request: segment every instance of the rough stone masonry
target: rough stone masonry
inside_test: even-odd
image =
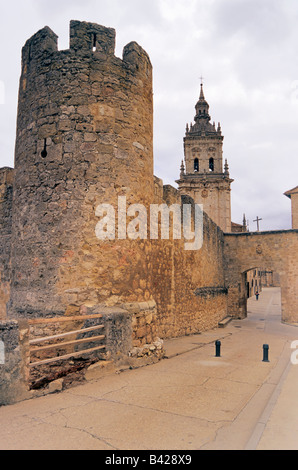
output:
[[[124,47],[122,60],[114,56],[115,31],[95,24],[73,21],[70,25],[70,50],[57,51],[57,37],[49,28],[45,28],[29,39],[23,48],[19,98],[14,177],[14,200],[12,212],[11,261],[11,289],[8,310],[9,318],[80,314],[84,309],[102,304],[107,306],[161,299],[156,303],[160,318],[170,313],[173,318],[172,323],[167,325],[169,335],[174,334],[175,324],[181,323],[177,310],[177,304],[182,306],[186,314],[192,303],[198,308],[198,300],[193,294],[196,287],[223,284],[222,235],[215,225],[206,219],[206,241],[202,252],[188,255],[171,241],[129,240],[100,241],[95,237],[96,207],[101,203],[117,204],[117,196],[126,196],[127,204],[140,203],[146,206],[155,202],[165,202],[164,191],[169,202],[180,202],[180,197],[173,188],[170,196],[161,185],[156,197],[156,182],[153,173],[153,124],[152,67],[147,53],[134,42]],[[222,307],[220,312],[206,323],[206,327],[214,325],[226,312]],[[189,325],[179,330],[180,335],[189,329]],[[172,300],[173,292],[175,297],[175,306]]]

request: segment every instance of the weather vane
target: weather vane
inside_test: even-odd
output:
[[[203,77],[201,77],[203,76],[199,77],[201,81],[201,85],[203,85]]]

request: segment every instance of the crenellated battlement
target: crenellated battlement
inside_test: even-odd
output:
[[[106,27],[93,23],[76,21],[72,20],[70,23],[70,49],[79,53],[88,51],[93,52],[98,52],[109,55],[110,54],[114,54],[115,50],[115,41],[116,33],[114,29]]]
[[[139,46],[136,42],[133,41],[126,45],[123,50],[123,61],[131,65],[134,69],[143,71],[147,73],[152,69],[152,66],[148,55],[143,48]]]
[[[23,71],[27,71],[26,66],[33,60],[44,58],[54,53],[61,53],[62,58],[67,54],[73,55],[83,58],[92,58],[95,60],[104,60],[108,58],[115,57],[115,49],[116,33],[115,29],[97,24],[82,21],[70,20],[69,39],[69,49],[65,51],[58,51],[58,36],[47,26],[46,26],[33,35],[25,44],[22,50],[22,65]],[[152,67],[149,56],[143,48],[133,41],[126,45],[123,50],[123,54],[122,58],[123,64],[128,65],[129,69],[135,72],[139,71],[144,72],[148,75]],[[59,54],[54,58],[59,61]]]

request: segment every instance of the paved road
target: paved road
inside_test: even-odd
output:
[[[226,328],[214,330],[193,336],[167,341],[167,358],[154,365],[116,373],[108,373],[105,377],[96,376],[96,370],[86,383],[64,391],[0,408],[0,450],[7,450],[50,450],[54,449],[77,450],[213,450],[298,449],[298,406],[297,402],[298,382],[298,366],[291,364],[291,343],[298,338],[298,327],[281,324],[280,316],[280,289],[264,289],[257,302],[254,298],[249,301],[247,320],[233,320]],[[269,344],[269,362],[263,362],[263,344]],[[215,339],[221,340],[221,357],[215,357]]]

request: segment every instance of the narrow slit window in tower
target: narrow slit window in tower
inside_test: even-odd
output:
[[[44,139],[44,148],[41,153],[42,158],[46,158],[47,154],[47,141],[48,140]]]
[[[94,53],[97,49],[96,44],[97,37],[95,33],[93,35],[93,45],[92,50]]]
[[[194,161],[194,171],[197,172],[199,171],[199,162],[198,158],[195,158]]]
[[[214,159],[211,157],[209,160],[209,171],[212,172],[214,171]]]

